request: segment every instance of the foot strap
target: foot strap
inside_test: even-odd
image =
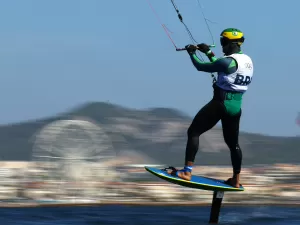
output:
[[[185,166],[183,169],[179,170],[178,170],[174,167],[170,166],[161,170],[164,170],[162,171],[172,170],[171,175],[176,176],[178,177],[178,173],[181,172],[190,172],[191,174],[192,170],[192,166]]]
[[[190,172],[191,174],[192,170],[192,167],[190,166],[185,166],[183,169],[179,170],[176,171],[176,176],[178,176],[178,172]]]

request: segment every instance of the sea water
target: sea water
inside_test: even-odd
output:
[[[190,224],[197,225],[208,224],[210,208],[202,206],[139,206],[109,205],[110,206],[74,207],[54,207],[18,208],[0,208],[1,225],[65,225],[69,224],[76,225],[103,225],[107,224],[120,225],[170,225],[179,225]],[[236,207],[225,206],[221,210],[219,224],[260,225],[300,225],[300,207],[278,207],[268,206],[254,207],[250,206]]]

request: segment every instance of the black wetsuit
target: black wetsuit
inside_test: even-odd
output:
[[[203,107],[196,115],[187,131],[188,139],[186,147],[186,154],[185,158],[186,162],[194,162],[199,145],[199,136],[213,127],[221,120],[223,131],[224,140],[230,150],[233,169],[234,174],[239,174],[241,170],[242,158],[242,152],[238,142],[239,130],[239,126],[241,114],[241,105],[243,93],[239,92],[221,90],[214,82],[213,89],[214,87],[214,94],[212,100]],[[218,59],[211,56],[209,63],[200,62],[200,61],[195,54],[190,54],[193,63],[197,70],[207,72],[223,72],[227,74],[231,74],[237,70],[237,66],[236,61],[232,58],[222,58]]]

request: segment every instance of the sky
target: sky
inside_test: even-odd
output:
[[[210,75],[196,70],[186,52],[177,52],[153,13],[146,0],[11,0],[0,2],[0,37],[1,111],[0,124],[6,124],[41,118],[54,115],[89,101],[106,101],[132,108],[169,107],[178,109],[193,117],[212,97],[212,81]],[[244,98],[240,130],[244,131],[279,136],[294,136],[300,134],[300,127],[296,125],[295,120],[300,109],[299,92],[300,75],[296,69],[300,47],[297,41],[300,34],[299,13],[300,1],[254,1],[242,3],[235,0],[229,2],[218,0],[214,1],[200,0],[206,18],[216,23],[209,23],[216,45],[213,52],[221,58],[222,53],[219,43],[219,35],[226,27],[235,27],[243,31],[246,39],[242,50],[253,59],[254,67],[254,75],[253,80]],[[211,43],[212,41],[199,7],[197,0],[175,0],[184,20],[198,42]],[[172,37],[179,48],[192,43],[183,26],[180,22],[169,0],[149,0],[163,22],[172,33]]]

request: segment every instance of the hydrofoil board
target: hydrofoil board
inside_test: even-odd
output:
[[[244,189],[242,185],[240,185],[240,188],[233,187],[225,183],[225,182],[226,181],[217,179],[201,176],[192,175],[192,177],[190,181],[185,180],[180,178],[176,176],[171,175],[166,171],[167,170],[150,167],[145,166],[145,169],[149,172],[158,177],[172,183],[183,186],[191,188],[214,191],[244,191]]]

